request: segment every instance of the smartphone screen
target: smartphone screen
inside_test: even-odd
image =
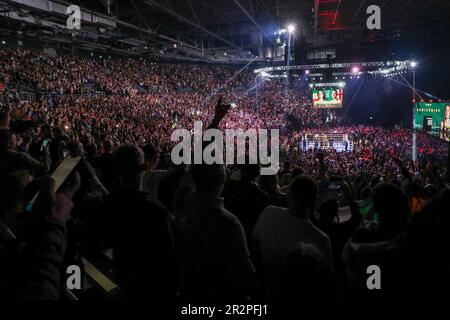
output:
[[[48,139],[44,139],[41,146],[40,151],[41,151],[45,150],[43,149],[47,147],[49,141]]]
[[[75,157],[67,156],[59,165],[54,171],[51,176],[55,181],[55,190],[57,191],[75,168],[82,158],[79,156]],[[26,211],[31,211],[34,203],[39,193],[39,191],[26,207]]]

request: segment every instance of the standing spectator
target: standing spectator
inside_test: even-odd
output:
[[[149,193],[149,198],[155,201],[157,200],[158,190],[161,181],[165,178],[167,174],[167,170],[156,170],[159,160],[159,156],[160,154],[156,147],[150,143],[143,146],[143,151],[145,156],[146,170],[143,176],[142,183],[142,191]]]
[[[176,216],[179,233],[179,248],[181,256],[181,295],[188,301],[216,302],[233,300],[237,299],[242,301],[253,293],[255,275],[253,266],[251,262],[244,231],[241,224],[237,218],[224,208],[223,200],[220,196],[225,179],[225,168],[221,165],[194,165],[191,170],[194,187],[189,193],[188,188],[179,203]]]
[[[260,165],[247,164],[240,166],[241,180],[228,180],[225,185],[223,193],[225,208],[238,217],[242,224],[246,233],[247,240],[250,244],[252,231],[261,212],[267,207],[269,200],[267,195],[258,185],[257,180],[260,174]]]
[[[261,187],[263,191],[267,194],[269,201],[269,205],[287,208],[289,206],[289,202],[288,198],[286,194],[280,191],[280,186],[278,182],[278,175],[276,174],[274,175],[263,175],[260,177]]]
[[[108,227],[106,232],[110,245],[114,250],[114,259],[117,270],[117,281],[124,292],[123,299],[143,299],[156,304],[161,301],[171,301],[175,298],[177,278],[176,271],[176,261],[174,247],[174,241],[170,225],[169,215],[163,207],[147,198],[145,193],[139,191],[141,179],[144,167],[144,155],[141,149],[134,145],[129,144],[120,147],[116,152],[114,158],[121,183],[111,191],[105,202],[105,223]]]
[[[255,258],[258,262],[260,276],[264,281],[267,294],[269,298],[273,298],[274,293],[278,285],[282,265],[288,254],[299,244],[310,244],[315,246],[327,260],[330,264],[332,261],[331,246],[328,236],[315,227],[308,218],[314,213],[318,190],[316,183],[309,177],[301,175],[291,182],[289,194],[291,203],[288,209],[270,206],[264,210],[257,222],[253,232]]]
[[[301,243],[290,252],[284,262],[280,272],[280,281],[274,297],[276,309],[279,316],[290,317],[298,317],[304,314],[305,310],[313,310],[317,313],[326,312],[330,311],[321,309],[324,305],[331,306],[337,305],[340,301],[340,294],[338,288],[336,276],[332,265],[318,249],[312,245]]]
[[[117,173],[115,169],[115,165],[113,153],[113,144],[110,140],[106,140],[103,144],[104,151],[102,155],[98,158],[97,162],[98,166],[98,169],[100,173],[100,180],[107,190],[110,190],[118,184],[118,180]]]
[[[369,222],[357,230],[344,248],[343,258],[347,273],[348,286],[355,298],[361,299],[362,296],[387,299],[397,297],[405,297],[409,290],[410,277],[408,271],[410,267],[406,243],[405,230],[410,214],[410,210],[407,198],[400,188],[390,183],[380,183],[372,190],[373,209],[379,218],[378,222]],[[371,265],[375,265],[379,267],[382,273],[382,290],[368,290],[366,285],[367,275],[366,269]]]

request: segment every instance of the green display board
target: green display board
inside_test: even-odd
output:
[[[450,142],[450,103],[433,103],[420,102],[415,104],[414,109],[414,129],[426,132],[432,135],[437,136]]]
[[[314,88],[312,92],[313,94],[313,108],[342,108],[343,104],[343,90],[340,86],[335,88]]]

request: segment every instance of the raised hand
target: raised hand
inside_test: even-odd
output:
[[[221,95],[218,100],[218,102],[215,108],[214,121],[220,122],[226,115],[231,107],[231,104],[225,104],[222,102],[223,98]]]
[[[76,171],[60,190],[56,192],[55,187],[55,180],[50,177],[43,179],[41,183],[40,193],[38,197],[34,211],[38,213],[42,217],[49,217],[59,221],[64,224],[65,224],[70,217],[70,214],[73,208],[72,198],[81,185],[79,173]]]

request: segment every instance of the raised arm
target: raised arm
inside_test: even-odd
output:
[[[40,195],[36,201],[33,210],[33,215],[35,219],[30,229],[29,238],[24,250],[24,272],[21,285],[17,289],[17,293],[18,297],[29,300],[56,300],[60,298],[63,260],[66,248],[67,237],[66,230],[66,223],[70,216],[73,205],[71,199],[80,186],[80,177],[76,172],[70,182],[60,191],[55,193],[55,181],[52,179],[45,180],[41,187]]]
[[[218,129],[220,122],[226,115],[231,107],[231,105],[222,103],[223,99],[221,95],[218,100],[218,102],[215,108],[215,112],[214,117],[211,122],[207,129],[212,128]]]

